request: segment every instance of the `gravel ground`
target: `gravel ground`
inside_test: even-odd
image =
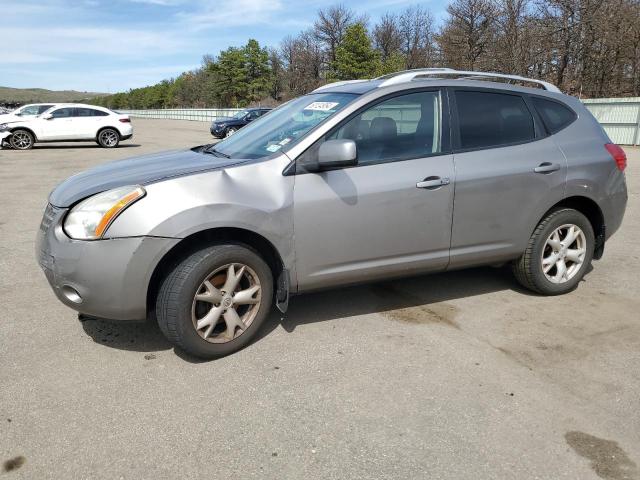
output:
[[[0,293],[4,307],[0,329],[0,477],[34,479],[152,479],[171,478],[346,479],[640,479],[640,288],[638,280],[640,221],[640,150],[630,148],[627,175],[630,197],[624,224],[578,290],[564,297],[544,298],[522,291],[506,269],[482,268],[306,295],[293,299],[284,319],[274,312],[260,340],[239,353],[217,361],[199,362],[170,347],[154,325],[78,321],[76,314],[56,300],[34,258],[34,239],[48,192],[67,176],[107,160],[210,142],[205,123],[135,119],[135,137],[111,152],[89,144],[43,145],[26,152],[0,150]]]

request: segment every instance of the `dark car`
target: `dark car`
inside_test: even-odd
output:
[[[219,117],[211,123],[210,131],[213,136],[217,138],[222,138],[230,136],[238,130],[252,121],[258,118],[271,110],[268,108],[250,108],[238,112],[234,115],[230,117]]]

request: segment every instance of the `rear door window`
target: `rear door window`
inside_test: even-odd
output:
[[[488,92],[456,90],[455,94],[457,109],[460,148],[464,150],[488,148],[527,142],[535,139],[535,131],[534,120],[523,98],[517,95]]]
[[[52,117],[55,118],[66,118],[74,116],[74,108],[61,108],[52,112]]]
[[[536,109],[543,121],[549,133],[554,134],[566,127],[575,120],[576,116],[575,112],[567,107],[558,102],[537,97],[532,97],[531,99]]]

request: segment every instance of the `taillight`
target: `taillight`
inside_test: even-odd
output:
[[[619,170],[624,171],[627,165],[627,158],[625,153],[623,149],[619,146],[611,143],[608,143],[604,146],[615,161]]]
[[[128,118],[122,118],[118,120],[121,122],[124,123],[130,123],[130,119]]]

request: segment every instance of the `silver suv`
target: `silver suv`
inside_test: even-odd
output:
[[[510,263],[520,284],[545,296],[567,293],[576,287],[594,259],[602,256],[606,240],[620,227],[626,205],[625,156],[578,100],[560,93],[552,84],[508,75],[509,84],[491,81],[502,75],[441,69],[403,72],[373,80],[333,83],[286,103],[218,144],[134,158],[103,165],[67,179],[51,193],[38,236],[36,256],[59,300],[85,315],[118,320],[141,320],[154,317],[169,340],[194,355],[208,358],[228,354],[246,345],[256,334],[274,302],[284,313],[290,295],[328,287],[490,264]],[[529,88],[511,84],[517,81],[544,88]]]

